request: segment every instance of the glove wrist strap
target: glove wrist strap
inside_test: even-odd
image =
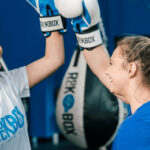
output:
[[[58,16],[52,16],[44,17],[40,17],[40,23],[42,32],[48,32],[60,30],[65,30],[66,26],[65,28],[65,23],[63,19],[60,15],[56,15]]]
[[[101,34],[99,29],[97,26],[96,28],[97,24],[95,27],[90,28],[87,30],[86,30],[81,33],[76,33],[77,40],[79,45],[80,49],[84,49],[91,50],[96,47],[102,44],[103,43],[102,40]]]

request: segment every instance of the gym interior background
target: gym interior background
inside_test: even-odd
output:
[[[62,136],[56,124],[55,117],[55,109],[56,99],[63,77],[70,62],[70,60],[74,50],[76,49],[76,39],[74,34],[69,20],[67,20],[67,32],[64,36],[65,50],[66,59],[65,61],[65,65],[62,67],[55,73],[47,79],[40,83],[38,85],[31,89],[31,97],[23,100],[26,110],[28,118],[29,132],[33,149],[47,150],[49,149],[74,150],[81,149],[76,147]],[[25,0],[5,0],[0,2],[0,43],[3,48],[3,58],[9,70],[18,67],[23,66],[39,58],[44,55],[45,44],[45,40],[40,30],[40,26],[37,12],[27,4]],[[123,34],[133,34],[150,35],[150,20],[149,22],[150,14],[150,1],[148,0],[99,0],[101,11],[101,16],[102,16],[106,34],[108,39],[108,49],[111,55],[115,46],[115,39],[119,36]],[[59,144],[57,137],[59,133]]]

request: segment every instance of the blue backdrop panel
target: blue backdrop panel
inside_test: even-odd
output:
[[[2,44],[3,50],[4,48],[4,53],[3,55],[7,65],[8,65],[9,69],[15,68],[29,63],[29,62],[33,61],[38,58],[39,58],[44,55],[44,45],[45,41],[40,30],[39,22],[37,13],[30,7],[26,4],[25,0],[9,0],[5,1],[0,1],[0,40]]]
[[[104,19],[105,26],[106,28],[106,32],[108,36],[109,41],[108,42],[110,52],[111,54],[114,48],[114,38],[119,35],[122,34],[127,33],[149,35],[150,33],[149,27],[150,23],[150,19],[149,21],[150,15],[150,1],[148,0],[106,0],[105,3],[107,3],[108,6],[106,7],[109,9],[103,11],[104,16],[102,17],[107,18],[107,22],[105,21],[106,19]],[[102,2],[104,1],[100,0],[100,2]]]
[[[45,39],[42,34],[40,30],[40,23],[39,25],[38,15],[33,8],[28,5],[25,0],[9,0],[5,1],[0,1],[0,42],[4,50],[4,59],[9,69],[11,69],[25,65],[39,58],[44,55],[45,47]],[[72,28],[70,24],[70,19],[67,22],[67,32],[64,36],[64,39],[66,55],[65,65],[59,69],[56,73],[36,86],[31,90],[30,107],[30,114],[29,121],[30,135],[38,137],[50,137],[57,129],[55,121],[55,104],[57,92],[58,91],[64,74],[67,68],[74,49],[76,48],[76,39],[73,33]],[[111,54],[114,48],[114,41],[115,37],[121,34],[126,33],[143,34],[150,35],[150,28],[149,30],[150,22],[149,20],[150,16],[150,1],[148,0],[99,0],[101,6],[101,11],[107,36],[108,36],[108,47]]]

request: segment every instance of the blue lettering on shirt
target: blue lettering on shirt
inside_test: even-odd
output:
[[[17,107],[15,107],[12,112],[12,113],[16,118],[20,129],[21,128],[24,126],[24,117],[22,113],[21,113]]]
[[[10,138],[16,133],[18,129],[23,127],[24,125],[24,117],[23,115],[16,106],[15,107],[12,111],[11,114],[9,114],[1,118],[0,119],[0,144],[3,141],[8,140],[6,139]]]

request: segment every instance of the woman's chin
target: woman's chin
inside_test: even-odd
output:
[[[115,94],[115,91],[113,87],[111,85],[110,89],[109,89],[112,94]]]

